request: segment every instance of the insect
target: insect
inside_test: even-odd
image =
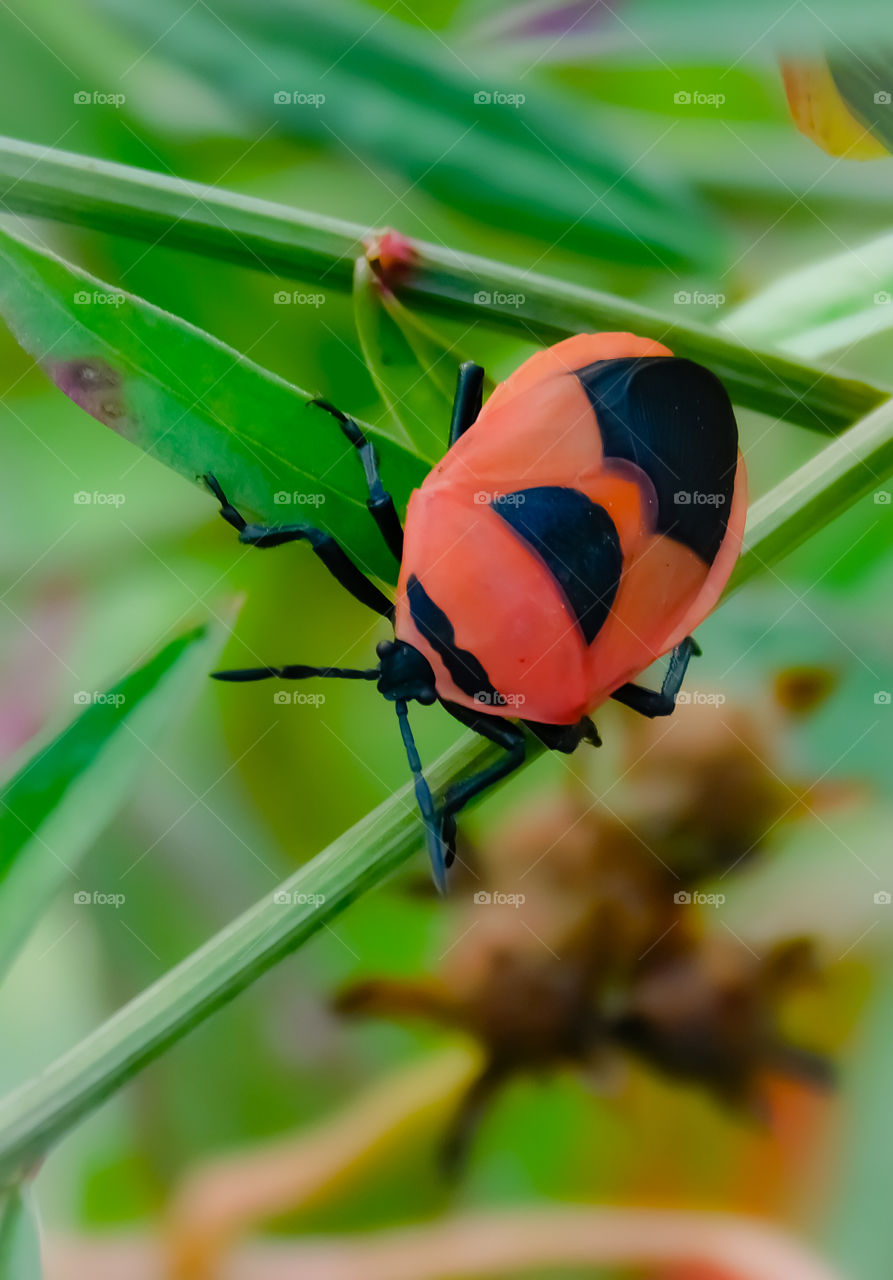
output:
[[[366,577],[329,534],[304,523],[268,526],[247,523],[210,473],[204,478],[242,543],[265,548],[305,539],[337,580],[357,599],[392,622],[395,637],[377,644],[378,665],[365,669],[294,665],[217,672],[215,678],[232,681],[321,677],[376,681],[379,692],[394,704],[426,832],[434,880],[441,891],[456,851],[456,815],[468,802],[523,763],[527,730],[551,749],[571,753],[582,741],[600,745],[590,713],[610,696],[648,717],[671,714],[691,655],[701,652],[690,634],[714,606],[738,556],[745,518],[746,483],[733,408],[720,380],[703,366],[673,355],[661,344],[625,332],[573,336],[531,356],[482,403],[484,369],[469,361],[459,371],[447,452],[409,499],[404,529],[378,471],[374,449],[355,422],[324,399],[311,402],[334,416],[364,465],[370,515],[401,569],[394,603]],[[458,721],[504,749],[504,757],[447,788],[435,806],[412,735],[406,707],[411,702],[442,705]],[[640,687],[633,679],[668,651],[671,657],[660,691]]]

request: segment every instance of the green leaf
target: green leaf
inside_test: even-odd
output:
[[[4,974],[52,896],[67,884],[76,895],[80,887],[76,864],[137,783],[148,752],[188,704],[189,695],[201,689],[203,677],[223,644],[224,628],[215,625],[198,627],[165,646],[154,658],[101,694],[83,690],[75,700],[88,705],[63,732],[26,761],[0,792],[0,979]]]
[[[842,348],[893,325],[893,235],[887,234],[779,277],[759,293],[725,315],[720,328],[731,337],[745,343],[756,342],[771,344],[802,358],[817,358],[837,348]]]
[[[398,439],[408,440],[419,454],[432,464],[442,457],[445,447],[445,426],[449,423],[459,366],[467,356],[444,341],[432,327],[402,304],[390,288],[383,282],[365,255],[356,260],[354,280],[354,306],[358,334],[365,359],[378,391],[393,420]]]
[[[42,1273],[38,1227],[30,1192],[16,1186],[0,1202],[0,1276],[5,1280],[41,1280]]]
[[[326,288],[352,289],[354,260],[365,252],[369,228],[152,172],[2,138],[0,142],[0,198],[8,209],[189,249],[201,254],[325,283]],[[581,331],[628,330],[663,341],[678,354],[705,363],[722,378],[735,403],[814,429],[833,433],[850,424],[885,398],[886,392],[859,381],[837,377],[814,366],[786,359],[755,344],[745,345],[705,326],[679,322],[627,300],[438,245],[413,240],[414,262],[397,289],[403,301],[510,332],[524,339],[550,343]],[[290,443],[295,417],[290,413],[275,434],[282,450]],[[261,471],[252,484],[256,502],[270,499]],[[301,394],[277,378],[279,412],[284,391]],[[401,490],[389,467],[383,467],[395,492]],[[399,452],[392,465],[399,470]]]
[[[203,4],[184,11],[176,0],[158,0],[150,6],[106,0],[106,7],[126,30],[194,73],[250,114],[259,126],[299,140],[335,148],[377,172],[396,175],[399,188],[417,186],[445,206],[491,226],[518,231],[593,257],[659,268],[714,264],[720,238],[715,223],[675,172],[661,170],[653,180],[648,174],[655,157],[640,156],[636,164],[597,121],[581,122],[579,104],[543,84],[525,94],[526,84],[503,86],[477,73],[424,33],[384,12],[371,21],[367,9],[344,0],[269,0],[261,5],[234,0],[218,0],[213,12]]]
[[[772,566],[868,493],[877,491],[893,470],[893,402],[888,402],[841,435],[750,507],[744,545],[727,590],[732,591],[763,570]]]
[[[893,151],[893,99],[890,94],[893,83],[893,48],[889,43],[875,42],[871,49],[862,49],[857,53],[841,42],[833,42],[830,47],[828,65],[836,87],[852,115],[861,123],[889,150]]]
[[[305,518],[335,535],[367,571],[394,580],[393,560],[378,540],[370,539],[362,471],[329,414],[307,407],[309,395],[181,319],[98,280],[52,254],[5,233],[0,233],[0,312],[23,347],[39,361],[56,385],[91,415],[189,479],[199,483],[204,472],[213,472],[236,505],[274,524]],[[400,501],[422,480],[427,469],[409,452],[369,428],[379,452],[382,471]],[[209,519],[216,508],[209,494]]]
[[[56,1139],[167,1048],[327,924],[355,898],[389,874],[422,846],[423,838],[412,786],[407,785],[348,831],[314,859],[159,980],[52,1067],[0,1102],[0,1186],[19,1178]],[[435,792],[455,777],[495,761],[503,752],[493,744],[481,745],[480,737],[468,735],[429,772]],[[528,763],[542,751],[540,744],[529,742]]]

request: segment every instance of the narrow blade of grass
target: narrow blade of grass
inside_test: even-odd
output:
[[[52,896],[67,882],[76,894],[79,886],[76,865],[138,781],[148,745],[160,738],[187,705],[223,644],[223,627],[202,626],[169,643],[150,661],[98,696],[84,692],[90,703],[64,731],[27,760],[0,792],[0,981]]]
[[[275,273],[315,281],[349,292],[353,282],[353,265],[373,232],[362,226],[142,170],[8,139],[0,139],[0,198],[9,209],[175,246]],[[723,379],[735,403],[814,429],[833,433],[851,424],[887,397],[888,392],[736,341],[705,326],[681,322],[620,298],[491,260],[414,240],[415,264],[397,290],[406,301],[512,332],[528,341],[554,342],[573,333],[590,330],[630,330],[665,342],[677,353],[706,364]]]

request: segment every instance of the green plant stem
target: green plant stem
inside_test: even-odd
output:
[[[421,830],[411,785],[407,785],[337,839],[333,844],[170,971],[45,1071],[0,1101],[0,1188],[19,1181],[61,1135],[187,1032],[244,989],[342,911],[353,900],[385,878],[421,846]],[[431,769],[430,780],[435,792],[458,776],[493,762],[502,749],[468,734]],[[544,749],[531,739],[528,746],[528,763]],[[288,905],[276,900],[282,893],[290,896]]]
[[[347,292],[352,288],[353,262],[364,250],[369,228],[217,188],[7,138],[0,138],[0,201],[5,209],[178,247],[274,273],[294,276]],[[550,343],[576,332],[602,329],[631,330],[667,343],[675,353],[707,364],[725,383],[735,403],[814,429],[835,433],[875,407],[888,392],[774,354],[749,348],[701,325],[676,321],[627,300],[495,261],[414,240],[415,264],[398,288],[403,297],[429,309],[479,321],[535,342]]]

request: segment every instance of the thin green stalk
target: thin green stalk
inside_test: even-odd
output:
[[[217,188],[0,137],[0,202],[8,211],[39,216],[186,249],[277,274],[294,276],[348,292],[352,287],[353,264],[370,233],[368,228]],[[476,320],[534,341],[550,343],[581,330],[630,330],[664,341],[676,354],[704,362],[724,381],[736,403],[817,430],[836,433],[875,407],[888,392],[769,352],[751,349],[701,325],[680,322],[623,299],[495,261],[415,240],[415,264],[400,285],[401,295],[425,308]]]
[[[32,1169],[44,1152],[76,1123],[187,1032],[251,984],[341,912],[354,899],[383,880],[421,846],[422,836],[411,785],[406,786],[337,839],[334,843],[148,988],[37,1078],[29,1081],[0,1102],[0,1188],[16,1183]],[[429,776],[435,792],[460,775],[487,765],[501,755],[501,749],[469,734],[437,762]],[[534,759],[543,748],[531,740],[527,760]]]

